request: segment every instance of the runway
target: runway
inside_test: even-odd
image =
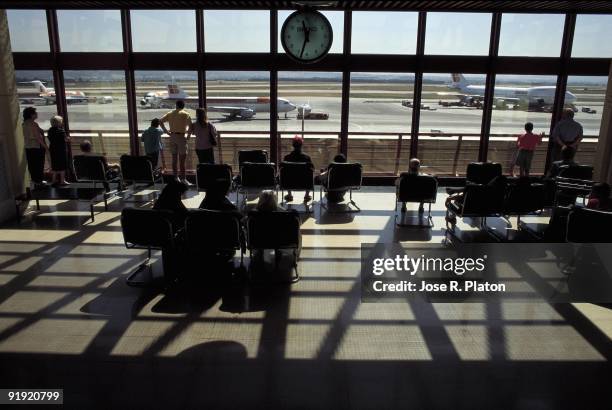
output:
[[[402,106],[401,99],[412,99],[412,90],[400,84],[367,84],[359,83],[352,87],[349,111],[349,132],[382,133],[409,133],[411,129],[412,108]],[[420,133],[480,134],[482,110],[470,107],[444,107],[438,104],[439,100],[454,101],[458,100],[445,85],[426,85],[424,89],[419,129]],[[113,95],[113,102],[109,104],[99,104],[93,103],[68,105],[70,130],[115,131],[128,131],[127,105],[121,87],[81,87],[74,85],[69,89],[82,89],[89,96]],[[288,99],[296,105],[309,104],[314,112],[324,112],[330,115],[328,120],[304,120],[304,131],[336,133],[340,132],[341,110],[341,89],[339,83],[285,83],[279,82],[279,97]],[[521,132],[525,121],[533,122],[536,132],[549,132],[550,113],[494,109],[491,126],[491,134],[513,135]],[[603,89],[589,89],[575,91],[578,99],[575,119],[583,125],[585,136],[598,136],[603,108]],[[221,113],[210,113],[210,118],[219,131],[269,132],[269,113],[259,112],[249,120],[229,120]],[[225,81],[207,85],[209,97],[236,95],[263,96],[270,95],[265,83],[247,84]],[[278,128],[281,132],[301,131],[302,121],[297,119],[297,110],[284,115],[279,113]],[[161,117],[168,109],[141,108],[137,102],[138,125],[141,130],[147,128],[151,119]],[[50,117],[56,113],[55,105],[37,105],[41,126],[46,129]],[[160,90],[164,88],[161,84],[137,85],[137,99],[141,98],[145,91]],[[595,110],[595,115],[581,112],[583,105]],[[190,95],[195,95],[195,89],[191,86],[182,86]]]

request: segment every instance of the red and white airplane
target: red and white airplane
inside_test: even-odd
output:
[[[233,119],[239,117],[243,119],[250,119],[258,112],[270,112],[270,97],[208,97],[206,101],[208,111],[228,114],[228,118]],[[190,96],[177,85],[172,84],[167,86],[167,91],[153,92],[149,92],[141,99],[140,104],[143,107],[158,108],[174,108],[176,101],[180,100],[184,101],[186,106],[196,108],[200,105],[197,97]],[[296,109],[296,106],[287,99],[278,98],[277,113],[287,113]]]
[[[42,81],[38,80],[31,81],[22,83],[25,84],[30,84],[34,86],[38,92],[38,99],[40,99],[47,105],[51,104],[55,104],[56,100],[56,96],[55,92],[53,88],[47,88]],[[65,93],[66,100],[68,104],[84,103],[88,103],[88,99],[83,91],[73,90],[66,90]],[[36,98],[30,98],[24,97],[19,100],[32,100]]]

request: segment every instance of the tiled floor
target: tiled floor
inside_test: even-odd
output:
[[[354,196],[363,212],[355,214],[320,214],[319,206],[302,224],[304,250],[299,268],[303,280],[291,286],[274,285],[246,287],[237,282],[201,280],[163,292],[128,288],[123,279],[142,260],[143,252],[124,248],[119,220],[120,202],[114,201],[109,212],[97,213],[95,223],[88,222],[88,209],[73,202],[43,202],[42,210],[19,223],[0,227],[0,388],[64,388],[66,407],[79,408],[90,406],[105,408],[389,408],[510,409],[611,408],[612,309],[588,304],[511,303],[361,303],[359,287],[360,242],[442,241],[445,237],[442,194],[433,210],[434,229],[394,228],[392,188],[366,188]],[[465,239],[486,242],[489,238],[473,227],[459,223]],[[200,195],[192,194],[185,201],[188,206],[200,204]],[[521,233],[510,230],[510,238],[524,239]],[[216,273],[200,269],[203,279]],[[493,225],[503,231],[503,223]]]

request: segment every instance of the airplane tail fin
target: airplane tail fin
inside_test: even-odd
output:
[[[37,88],[40,93],[46,93],[48,90],[41,81],[37,80],[34,80],[30,82]]]
[[[168,93],[168,97],[171,98],[187,98],[188,94],[184,91],[181,88],[178,84],[168,84],[167,87]]]
[[[468,85],[466,80],[464,76],[461,74],[457,73],[453,73],[451,74],[452,82],[450,86],[452,88],[460,89],[460,90],[464,88]]]

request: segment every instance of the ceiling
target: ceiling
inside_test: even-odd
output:
[[[198,8],[221,9],[291,9],[298,8],[297,4],[311,4],[322,9],[365,10],[446,11],[460,11],[547,12],[612,13],[612,1],[599,0],[595,1],[530,1],[508,0],[503,1],[467,0],[432,0],[410,1],[363,0],[313,1],[303,0],[293,1],[283,0],[279,1],[261,0],[104,0],[0,0],[0,7],[5,8],[38,8],[109,9],[122,8],[139,9]]]

